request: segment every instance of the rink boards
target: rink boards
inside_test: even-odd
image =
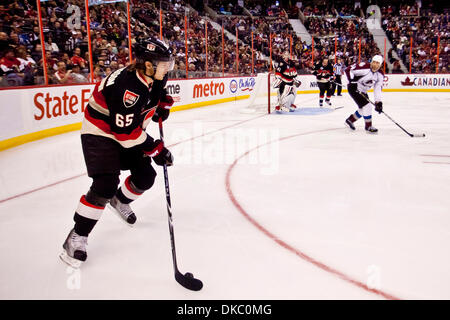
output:
[[[81,85],[51,86],[42,86],[27,88],[7,88],[0,90],[0,151],[28,142],[70,131],[79,130],[81,126],[82,114],[95,85],[90,83]],[[238,100],[246,100],[250,104],[255,103],[255,99],[267,96],[269,91],[268,74],[259,74],[253,77],[233,77],[217,78],[181,79],[170,80],[167,85],[167,91],[175,100],[173,111],[184,110]],[[413,92],[450,92],[450,74],[387,74],[384,79],[384,91]],[[298,89],[298,94],[307,94],[318,93],[317,84],[313,75],[302,75],[301,80],[301,85]],[[275,89],[270,89],[271,96],[276,95]],[[345,76],[343,76],[343,84],[345,89],[346,81]]]

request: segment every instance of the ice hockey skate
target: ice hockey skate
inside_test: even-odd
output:
[[[74,229],[72,229],[69,234],[64,243],[63,246],[64,251],[60,255],[60,259],[70,266],[74,268],[79,268],[84,261],[86,261],[87,257],[86,247],[87,245],[87,237],[81,236],[76,233]]]
[[[351,130],[355,130],[356,129],[353,123],[348,119],[347,118],[345,122],[346,124]]]
[[[110,209],[114,212],[124,221],[130,226],[133,226],[137,219],[129,204],[125,204],[119,201],[117,197],[115,195],[111,200],[109,204]]]
[[[378,129],[374,128],[373,126],[368,126],[370,127],[366,127],[366,129],[365,129],[368,134],[376,134],[378,133]]]
[[[289,112],[292,109],[281,106],[276,106],[275,109],[276,112],[279,113]]]

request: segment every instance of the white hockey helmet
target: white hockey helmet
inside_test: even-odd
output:
[[[377,62],[381,64],[383,63],[383,57],[380,55],[376,55],[372,58],[372,62]]]

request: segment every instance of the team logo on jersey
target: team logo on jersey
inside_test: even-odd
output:
[[[148,44],[147,47],[148,50],[151,51],[155,51],[156,47],[154,44]]]
[[[125,106],[125,107],[129,108],[133,106],[137,101],[139,99],[139,95],[135,93],[128,90],[126,90],[123,97],[123,102]]]

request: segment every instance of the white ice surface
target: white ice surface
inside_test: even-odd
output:
[[[353,133],[344,127],[344,119],[356,110],[348,95],[333,98],[334,106],[345,106],[339,110],[315,114],[263,115],[242,110],[243,101],[173,113],[165,125],[166,145],[172,145],[176,163],[169,171],[176,243],[179,267],[182,272],[191,272],[205,283],[201,292],[189,292],[174,281],[162,172],[158,166],[156,184],[132,205],[138,217],[136,227],[129,228],[107,209],[89,238],[88,260],[76,274],[58,259],[62,243],[73,225],[72,217],[80,197],[90,186],[82,156],[79,132],[73,132],[26,144],[0,153],[0,299],[384,299],[380,296],[320,268],[293,252],[294,249],[356,281],[402,299],[450,299],[450,97],[448,93],[384,93],[384,107],[387,113],[412,133],[426,133],[426,138],[410,138],[383,115],[374,114],[374,126],[380,130],[378,136],[364,133],[362,119]],[[293,249],[287,250],[256,227],[233,205],[226,188],[227,171],[237,157],[241,157],[229,174],[231,191],[241,207],[256,223]],[[317,108],[317,95],[298,95],[296,103],[299,107]],[[149,132],[155,137],[159,137],[154,124]],[[209,132],[214,132],[192,140],[188,139]]]

